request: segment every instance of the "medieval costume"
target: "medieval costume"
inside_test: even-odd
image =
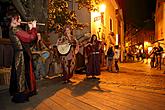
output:
[[[63,70],[63,78],[65,82],[70,82],[70,80],[69,80],[73,75],[73,73],[75,69],[76,59],[76,55],[77,41],[70,33],[70,28],[68,27],[67,26],[64,33],[64,37],[63,35],[62,37],[58,39],[57,44],[57,46],[63,44],[67,44],[67,42],[70,46],[69,52],[66,54],[61,56],[62,61],[61,62]]]
[[[28,32],[24,31],[20,28],[17,26],[20,25],[20,17],[18,16],[14,16],[12,19],[11,23],[11,27],[9,32],[11,43],[13,44],[13,48],[14,52],[12,65],[11,74],[9,91],[12,96],[13,96],[12,101],[18,103],[22,103],[28,101],[28,98],[33,95],[36,94],[36,83],[33,68],[32,55],[31,57],[30,45],[29,45],[32,40],[35,39],[37,32],[35,26]],[[35,21],[34,25],[36,23]],[[14,22],[19,22],[17,23]]]
[[[62,72],[61,59],[61,57],[57,49],[57,46],[53,45],[55,46],[52,46],[49,52],[50,52],[50,55],[46,61],[46,64],[48,68],[49,66],[47,73],[47,78],[53,79],[52,78],[60,76]]]
[[[86,45],[85,49],[86,53],[85,51],[86,55],[85,55],[87,58],[87,67],[86,76],[90,76],[91,75],[94,79],[94,76],[96,76],[100,75],[100,49],[99,51],[100,47],[100,43],[97,39],[97,36],[96,35],[92,35],[91,42]]]
[[[37,33],[38,38],[36,43],[35,43],[31,49],[32,51],[34,61],[34,65],[35,75],[36,79],[38,80],[46,77],[48,72],[45,70],[47,70],[49,69],[45,67],[48,67],[46,66],[46,62],[50,55],[49,49],[47,48],[43,41],[41,37],[41,34],[39,33]]]

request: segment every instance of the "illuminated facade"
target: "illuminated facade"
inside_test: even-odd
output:
[[[93,12],[88,12],[86,8],[83,8],[80,10],[77,9],[77,4],[73,5],[74,6],[73,8],[80,22],[84,23],[88,23],[89,25],[88,27],[82,30],[79,30],[75,31],[75,35],[77,36],[81,36],[86,33],[89,32],[92,34],[96,34],[97,35],[99,40],[106,42],[107,46],[105,47],[105,51],[106,51],[108,46],[111,45],[119,45],[121,48],[121,61],[123,61],[124,40],[124,23],[122,10],[118,4],[116,0],[103,0],[100,4],[96,6],[96,10],[92,11]]]
[[[165,0],[157,0],[156,5],[155,21],[155,33],[156,39],[160,42],[162,43],[160,44],[165,44]],[[165,51],[165,45],[161,45],[164,49]],[[163,58],[165,58],[165,54],[163,52]]]
[[[165,0],[157,0],[156,7],[155,23],[155,35],[157,40],[163,40],[163,43],[165,43]]]

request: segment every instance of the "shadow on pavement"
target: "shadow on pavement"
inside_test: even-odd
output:
[[[42,102],[53,95],[58,91],[66,87],[62,84],[61,79],[62,78],[55,78],[50,80],[48,79],[40,81],[37,81],[38,94],[32,97],[31,96],[29,102],[23,103],[15,103],[11,102],[11,96],[9,94],[8,90],[4,90],[4,91],[0,93],[0,110],[30,110],[35,108],[36,107]]]
[[[71,94],[73,96],[79,96],[83,95],[89,91],[106,92],[105,91],[101,89],[99,85],[100,83],[100,78],[85,78],[85,79],[79,82],[78,84],[70,86],[67,88],[70,89],[72,91]]]

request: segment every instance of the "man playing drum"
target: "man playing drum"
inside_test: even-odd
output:
[[[71,82],[70,79],[73,75],[73,73],[75,69],[76,59],[76,53],[77,53],[76,49],[78,48],[78,43],[76,38],[73,38],[75,37],[71,35],[71,33],[70,26],[66,26],[64,29],[64,35],[60,38],[57,40],[57,48],[59,52],[62,56],[62,64],[63,72],[63,76],[65,83]]]
[[[48,72],[48,68],[46,64],[47,63],[47,59],[48,59],[50,55],[49,48],[47,47],[46,46],[44,43],[40,33],[37,33],[37,38],[38,38],[37,40],[31,49],[32,51],[34,63],[35,70],[34,68],[35,72],[34,70],[35,74],[35,76],[37,80],[41,79],[46,78]]]

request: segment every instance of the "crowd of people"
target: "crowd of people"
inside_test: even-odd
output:
[[[52,76],[59,76],[63,78],[64,83],[72,83],[71,79],[75,71],[76,67],[76,55],[79,51],[80,46],[79,44],[83,47],[83,55],[84,57],[86,78],[90,78],[94,79],[101,74],[100,69],[102,64],[101,63],[106,61],[108,71],[111,72],[115,70],[115,72],[119,72],[118,62],[120,54],[119,46],[117,45],[109,47],[106,57],[108,59],[104,59],[106,55],[104,53],[104,58],[102,56],[103,52],[102,51],[102,42],[97,39],[97,35],[93,34],[90,39],[89,39],[84,43],[79,43],[77,39],[71,34],[72,30],[70,26],[68,25],[64,26],[64,30],[57,40],[55,44],[46,45],[42,38],[41,33],[37,31],[36,26],[36,21],[29,22],[28,25],[29,30],[27,31],[20,28],[21,20],[20,15],[16,14],[11,17],[10,25],[10,29],[9,33],[13,48],[14,52],[13,60],[12,65],[10,82],[10,86],[9,90],[12,97],[12,101],[16,103],[22,103],[28,101],[30,97],[37,94],[36,80],[40,80],[48,78]],[[115,69],[112,68],[113,63],[115,65]]]
[[[83,47],[83,52],[86,77],[87,79],[91,78],[94,79],[101,74],[100,68],[104,65],[107,69],[108,72],[112,72],[119,73],[119,67],[118,62],[120,58],[120,50],[119,45],[112,45],[111,42],[105,53],[104,46],[105,44],[101,41],[96,38],[98,38],[96,34],[94,34],[87,40],[83,43],[78,41],[75,36],[72,35],[72,28],[68,25],[64,26],[64,30],[55,43],[47,45],[43,39],[41,33],[37,31],[36,25],[36,21],[28,22],[28,32],[20,28],[21,22],[20,15],[16,14],[11,17],[9,34],[10,38],[13,48],[14,52],[12,65],[10,83],[9,92],[12,97],[12,101],[18,103],[22,103],[28,101],[30,97],[37,94],[36,80],[40,80],[50,78],[56,76],[62,77],[64,83],[72,83],[71,79],[75,71],[76,67],[76,55],[78,54],[80,47],[80,43],[82,49]],[[141,59],[147,58],[145,59],[151,58],[151,63],[150,61],[151,68],[156,68],[161,71],[161,62],[163,49],[158,42],[158,45],[153,47],[149,54],[145,55],[141,54]],[[124,57],[125,60],[134,58],[130,53],[125,52]]]
[[[119,72],[119,68],[118,63],[120,56],[120,50],[118,45],[114,45],[116,46],[111,46],[108,48],[107,55],[107,70],[110,72],[114,72],[112,71],[116,72]]]
[[[130,50],[132,49],[128,49],[128,53],[127,51],[123,52],[125,53],[124,58],[125,62],[139,62],[139,61],[146,64],[150,63],[151,69],[152,68],[156,68],[157,70],[161,70],[162,58],[163,51],[163,47],[160,46],[160,42],[157,42],[153,44],[152,50],[148,51],[149,50],[140,51],[142,50],[136,50],[136,52],[132,51]],[[150,58],[150,62],[149,61]]]
[[[155,45],[149,54],[148,57],[152,58],[151,59],[151,60],[150,64],[151,68],[155,68],[159,70],[161,70],[161,64],[162,60],[161,62],[162,57],[163,49],[160,45],[160,43],[158,42],[156,47]]]

